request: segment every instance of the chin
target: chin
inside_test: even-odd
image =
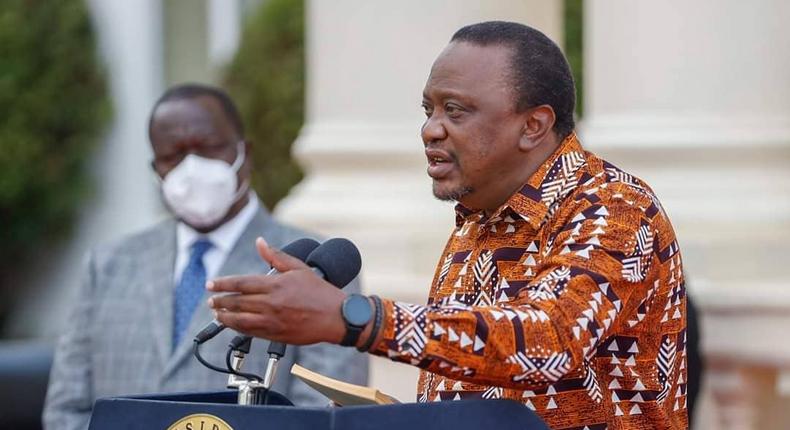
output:
[[[434,182],[433,187],[433,194],[436,199],[443,201],[458,201],[470,194],[474,191],[472,187],[468,186],[444,187]]]

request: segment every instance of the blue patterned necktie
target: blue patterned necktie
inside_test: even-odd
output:
[[[203,256],[213,245],[208,239],[198,239],[191,247],[190,259],[183,272],[178,285],[175,290],[174,301],[173,350],[178,345],[190,322],[192,315],[198,304],[204,295],[205,289],[205,284],[207,280],[206,269],[203,262]]]

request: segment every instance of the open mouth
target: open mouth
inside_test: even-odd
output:
[[[435,156],[433,157],[429,157],[428,160],[430,166],[433,166],[438,164],[443,163],[449,162],[450,161],[442,157]]]
[[[452,171],[454,163],[450,156],[443,151],[432,149],[426,150],[428,165],[427,171],[428,175],[434,179],[441,179],[447,176]]]

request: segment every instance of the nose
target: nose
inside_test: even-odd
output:
[[[435,114],[426,119],[421,129],[421,136],[424,143],[426,146],[432,142],[444,140],[447,136],[447,132],[441,120]]]

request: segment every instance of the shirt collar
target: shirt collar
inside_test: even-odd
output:
[[[483,212],[470,210],[459,203],[456,207],[456,225],[460,226],[469,221],[491,223],[496,222],[509,216],[521,218],[527,222],[536,230],[540,228],[547,216],[554,206],[561,203],[578,182],[579,171],[586,163],[584,151],[575,133],[573,132],[565,138],[554,152],[538,169],[528,180],[526,184],[515,193],[489,217],[485,218]]]
[[[230,252],[249,223],[254,217],[260,206],[258,198],[254,192],[250,192],[248,202],[234,217],[207,234],[200,233],[183,222],[178,222],[177,227],[177,244],[179,251],[188,252],[193,243],[200,238],[206,238],[211,241],[214,247],[220,250],[225,254]]]

